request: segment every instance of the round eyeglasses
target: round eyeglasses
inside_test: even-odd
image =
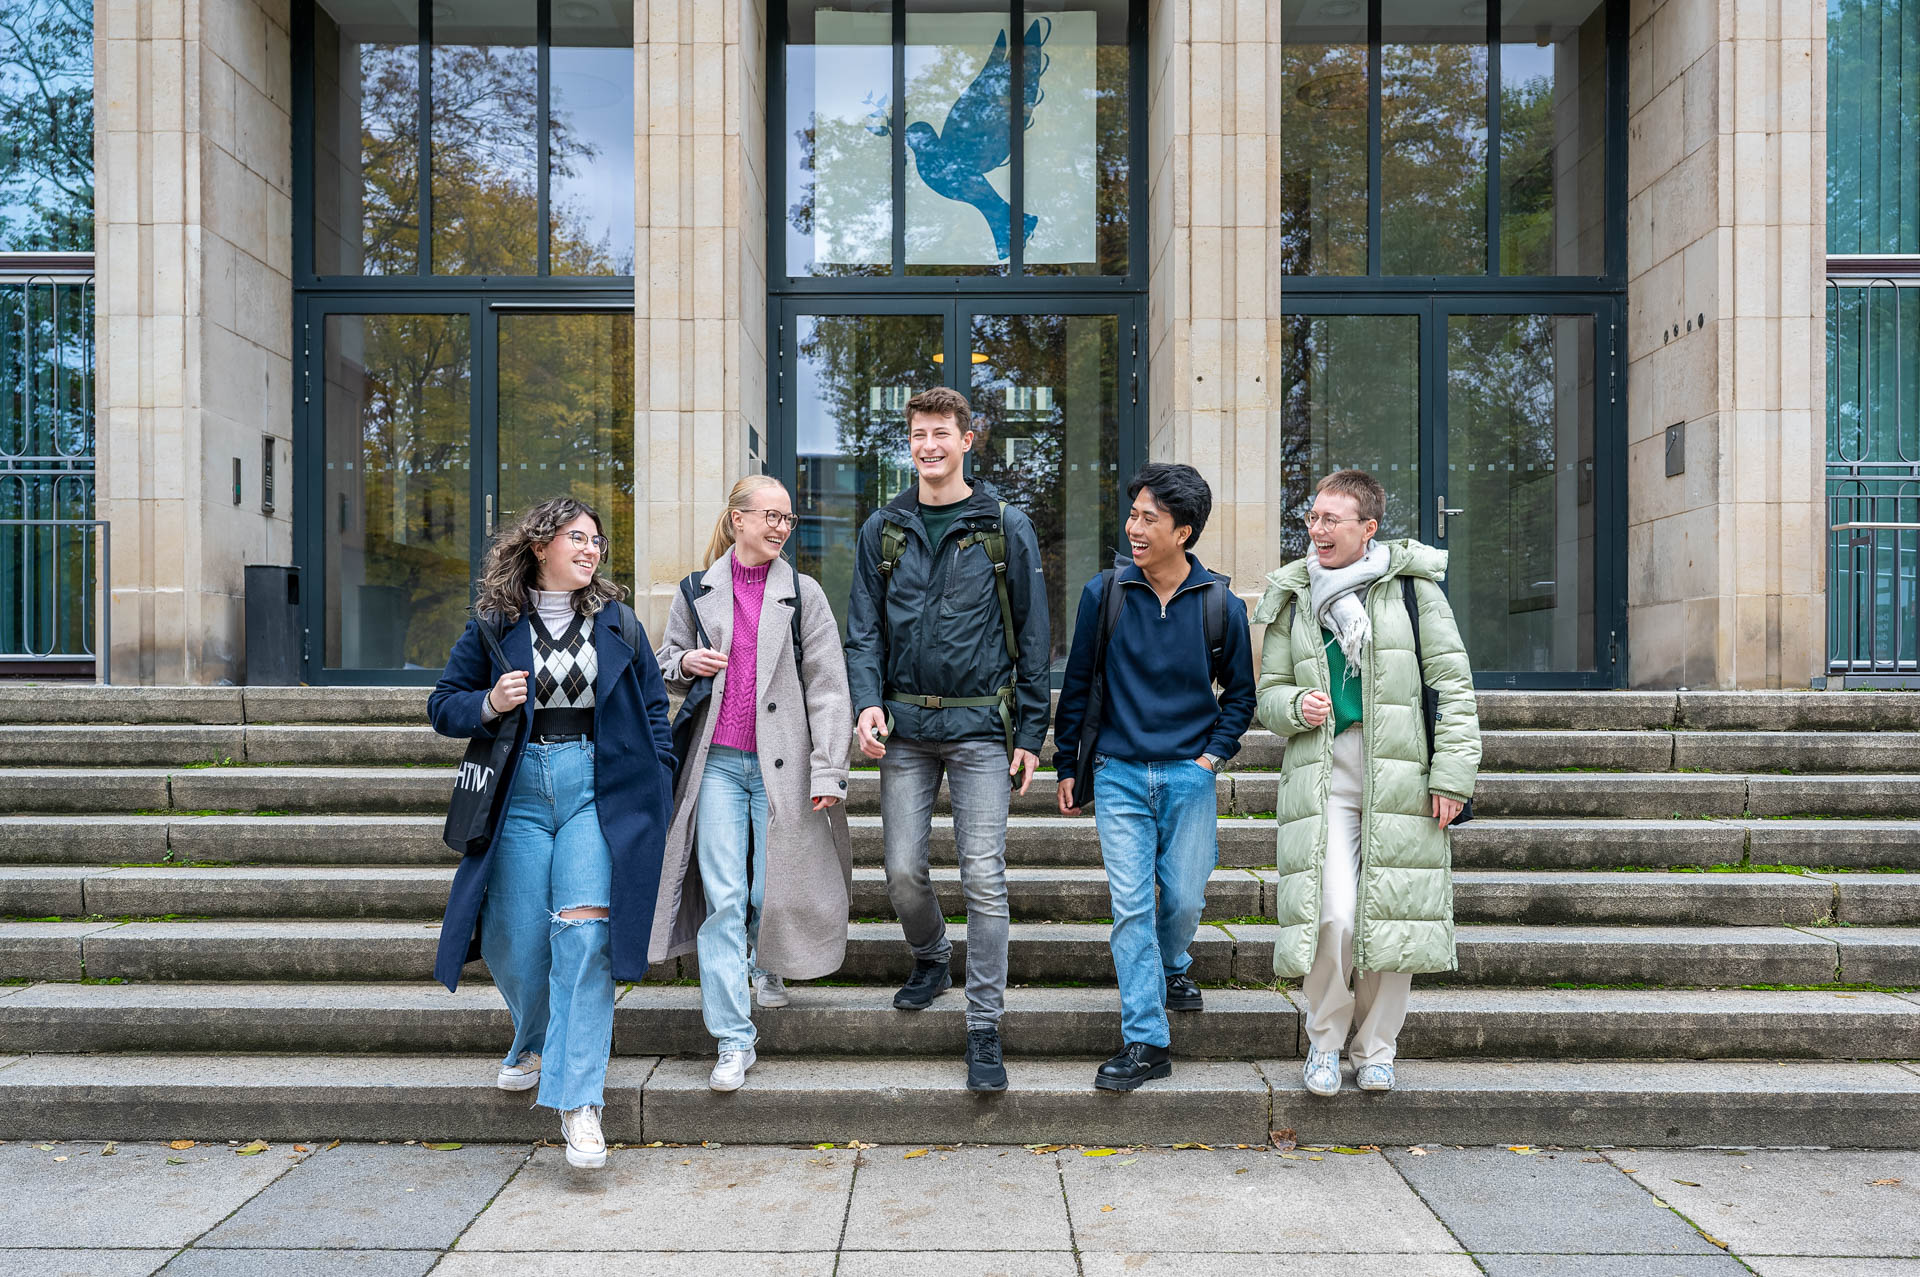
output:
[[[590,547],[604,556],[610,545],[609,538],[603,535],[590,535],[576,529],[569,531],[564,535],[576,551]]]
[[[1359,522],[1364,521],[1357,518],[1345,518],[1328,515],[1317,512],[1309,512],[1302,517],[1302,522],[1309,530],[1319,526],[1324,526],[1328,531],[1332,531],[1345,522]]]
[[[767,529],[777,531],[791,531],[797,526],[798,516],[794,513],[782,512],[766,508],[759,508],[740,512],[747,517],[757,513],[763,516]]]

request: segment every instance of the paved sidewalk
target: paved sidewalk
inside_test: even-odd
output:
[[[1388,1148],[1383,1151],[1216,1149],[651,1147],[614,1150],[604,1172],[573,1172],[553,1147],[281,1144],[243,1156],[238,1145],[0,1144],[0,1269],[12,1277],[273,1274],[277,1277],[529,1277],[587,1272],[624,1277],[888,1277],[927,1271],[947,1277],[1082,1277],[1230,1272],[1239,1277],[1373,1277],[1380,1272],[1435,1277],[1705,1277],[1752,1272],[1774,1277],[1920,1277],[1920,1152]]]

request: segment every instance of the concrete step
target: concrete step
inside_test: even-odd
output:
[[[1482,691],[1478,695],[1481,723],[1488,729],[1642,730],[1646,729],[1920,731],[1920,698],[1906,692],[1708,691]],[[424,721],[429,687],[167,687],[27,685],[23,695],[0,698],[0,723],[234,724],[300,724],[331,723],[418,725]]]
[[[437,735],[423,721],[409,724],[230,725],[0,725],[0,762],[30,766],[141,766],[187,768],[210,765],[375,766],[454,765],[467,743]],[[1583,730],[1487,730],[1483,735],[1483,766],[1490,771],[1542,772],[1571,769],[1628,772],[1773,772],[1920,771],[1920,732]],[[1285,740],[1266,730],[1249,731],[1230,769],[1240,772],[1277,770],[1284,756]],[[1043,761],[1054,756],[1051,736],[1041,750]]]
[[[1590,984],[1683,987],[1849,983],[1920,988],[1920,929],[1910,927],[1560,926],[1461,925],[1458,929],[1458,971],[1423,978],[1422,983],[1508,985]],[[425,980],[431,970],[440,927],[437,922],[340,920],[120,922],[0,922],[0,980]],[[1015,922],[1010,935],[1009,966],[1014,984],[1108,984],[1113,977],[1107,925]],[[1193,977],[1204,983],[1270,984],[1274,927],[1268,924],[1204,924],[1190,949]],[[904,979],[912,962],[896,923],[851,923],[846,956],[836,982],[883,984]],[[652,983],[692,978],[698,968],[690,955],[649,971]],[[965,924],[949,925],[957,965],[964,966]],[[484,964],[474,964],[468,974],[484,979]]]
[[[1400,1044],[1409,1057],[1920,1059],[1920,994],[1750,990],[1597,990],[1417,987]],[[500,1051],[511,1036],[511,1020],[496,989],[477,981],[453,993],[425,983],[295,984],[146,983],[107,985],[49,982],[0,990],[0,1038],[20,1052],[245,1051],[480,1054]],[[965,1047],[965,1001],[959,994],[942,997],[923,1014],[892,1009],[893,986],[793,986],[790,1008],[754,1010],[762,1055],[957,1056]],[[1205,1011],[1174,1016],[1175,1046],[1183,1058],[1247,1059],[1301,1055],[1300,1020],[1306,1004],[1298,990],[1207,989]],[[1009,990],[1001,1032],[1010,1055],[1102,1057],[1119,1041],[1118,1000],[1113,988],[1016,988]],[[698,987],[638,986],[623,991],[615,1008],[615,1054],[710,1056],[715,1047],[702,1022]]]
[[[1610,1145],[1820,1145],[1897,1148],[1920,1143],[1920,1072],[1893,1062],[1505,1062],[1402,1059],[1396,1092],[1374,1096],[1347,1089],[1329,1101],[1306,1095],[1294,1060],[1177,1061],[1173,1077],[1121,1096],[1093,1089],[1091,1060],[1012,1060],[1008,1092],[980,1097],[964,1091],[958,1060],[767,1058],[738,1092],[719,1096],[706,1086],[708,1060],[623,1057],[609,1067],[605,1128],[612,1142],[805,1143],[854,1140],[920,1146],[943,1142],[1128,1144],[1191,1141],[1264,1149],[1270,1129],[1289,1129],[1303,1142]],[[144,1055],[44,1055],[0,1057],[0,1139],[428,1139],[523,1141],[552,1135],[552,1116],[490,1086],[494,1056],[192,1055],[175,1051]]]
[[[1594,869],[1755,864],[1920,870],[1920,826],[1909,820],[1486,818],[1456,829],[1452,843],[1456,868]],[[442,816],[434,815],[207,816],[153,815],[0,816],[0,865],[129,865],[219,863],[449,866],[453,856],[440,840]],[[1094,867],[1102,861],[1092,818],[1010,817],[1007,852],[1010,865]],[[1271,818],[1223,818],[1218,833],[1221,866],[1247,868],[1273,863],[1275,827]],[[881,861],[881,822],[876,815],[851,816],[855,864],[876,865]],[[933,820],[932,853],[936,861],[953,861],[951,819],[940,815]]]
[[[452,769],[432,767],[220,767],[192,769],[14,769],[8,790],[0,796],[0,812],[62,814],[174,811],[180,813],[317,812],[427,814],[443,810],[452,786]],[[1487,773],[1479,776],[1475,808],[1486,816],[1669,819],[1708,817],[1830,815],[1865,817],[1920,817],[1920,774],[1817,776],[1721,775],[1678,773]],[[1270,815],[1277,801],[1278,773],[1241,772],[1217,778],[1218,806],[1221,815]],[[1013,811],[1028,815],[1055,814],[1055,776],[1050,770],[1038,773],[1028,794],[1013,797]],[[855,770],[849,787],[849,811],[871,815],[879,809],[879,777],[874,770]],[[935,810],[947,810],[944,792]]]
[[[1456,917],[1463,923],[1560,923],[1773,925],[1809,926],[1840,922],[1886,925],[1920,923],[1920,874],[1835,874],[1459,870],[1454,876]],[[453,867],[360,866],[114,868],[34,865],[0,867],[0,918],[142,917],[439,919],[443,911]],[[1104,919],[1112,913],[1107,876],[1103,869],[1013,866],[1008,871],[1009,905],[1015,919],[1077,921]],[[1205,921],[1273,917],[1277,875],[1271,870],[1224,869],[1209,876]],[[890,919],[894,916],[882,869],[862,866],[853,871],[850,917]],[[932,879],[949,908],[965,908],[959,870],[936,864]]]

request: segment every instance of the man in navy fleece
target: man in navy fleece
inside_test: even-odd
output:
[[[1217,862],[1216,768],[1236,754],[1255,708],[1256,694],[1247,611],[1223,578],[1207,570],[1191,552],[1211,513],[1211,488],[1186,464],[1149,463],[1130,481],[1127,535],[1132,561],[1094,577],[1083,590],[1056,718],[1058,802],[1062,814],[1077,815],[1089,784],[1112,899],[1111,947],[1121,997],[1122,1049],[1099,1068],[1094,1082],[1101,1089],[1133,1090],[1147,1080],[1171,1076],[1169,1010],[1198,1011],[1203,996],[1187,972],[1208,879]],[[1088,722],[1090,702],[1100,705],[1097,722]],[[1113,607],[1105,606],[1108,590],[1120,592]]]

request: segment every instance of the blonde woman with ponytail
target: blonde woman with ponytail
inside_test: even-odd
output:
[[[789,493],[777,479],[756,474],[734,484],[708,546],[708,566],[685,577],[674,597],[664,641],[656,653],[668,689],[684,695],[697,679],[712,678],[712,687],[676,784],[650,955],[655,962],[694,949],[699,959],[703,1016],[720,1056],[709,1081],[716,1091],[738,1090],[757,1057],[748,990],[765,1009],[789,1004],[781,975],[815,979],[836,972],[845,957],[851,858],[845,810],[852,731],[851,697],[837,623],[817,581],[796,571],[780,553],[797,525]]]

